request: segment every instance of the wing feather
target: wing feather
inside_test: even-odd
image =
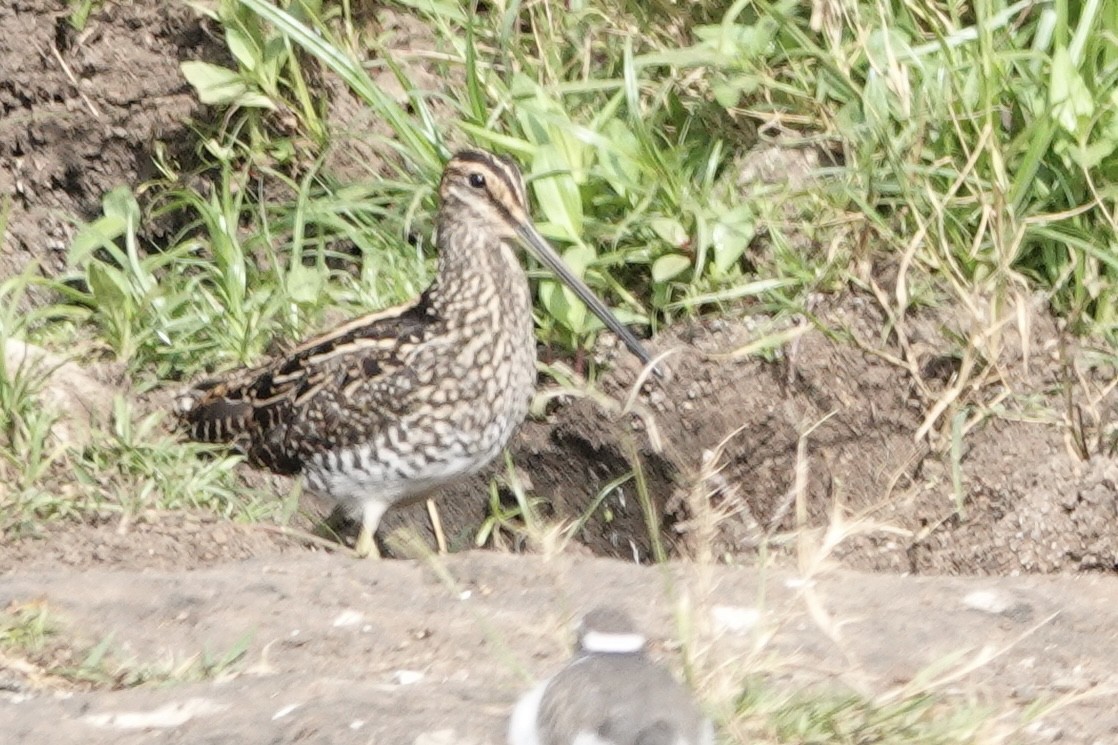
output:
[[[304,341],[285,355],[257,367],[237,369],[215,379],[200,382],[180,398],[177,413],[188,436],[198,441],[227,443],[245,452],[253,462],[282,473],[296,473],[309,453],[353,440],[368,428],[350,423],[345,408],[359,393],[398,387],[386,378],[400,374],[408,349],[422,344],[439,320],[432,312],[425,293],[409,304],[355,318],[338,328]],[[368,395],[361,405],[393,408],[390,401],[378,401]],[[365,411],[359,421],[376,421],[376,412]]]

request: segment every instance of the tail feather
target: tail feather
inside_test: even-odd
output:
[[[253,417],[253,406],[244,400],[217,396],[195,389],[178,397],[178,415],[191,439],[201,442],[236,442],[239,435],[244,435]]]
[[[191,439],[202,442],[228,445],[244,454],[251,464],[284,474],[294,474],[302,469],[302,460],[286,440],[287,427],[276,421],[272,407],[261,407],[254,395],[254,386],[259,384],[259,380],[250,376],[247,383],[240,378],[202,382],[176,396],[175,411],[182,431]]]
[[[243,398],[229,395],[228,387],[220,383],[203,383],[179,395],[176,400],[176,414],[190,438],[200,442],[236,444],[248,434],[248,430],[253,422],[253,405]]]

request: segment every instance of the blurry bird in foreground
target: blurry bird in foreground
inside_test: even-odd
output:
[[[598,608],[587,614],[581,622],[575,653],[571,661],[553,677],[539,684],[519,700],[509,721],[508,745],[714,745],[713,723],[704,717],[690,695],[666,669],[653,663],[645,654],[646,641],[626,614],[613,608]]]

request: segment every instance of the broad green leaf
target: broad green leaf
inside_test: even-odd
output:
[[[514,110],[518,121],[527,139],[534,144],[541,145],[549,142],[548,130],[545,121],[539,116],[540,102],[543,97],[538,84],[526,75],[519,72],[514,75],[510,87],[510,92],[513,99],[517,104]]]
[[[593,248],[583,243],[579,243],[567,249],[563,254],[563,260],[579,278],[584,278],[587,270],[598,258]],[[587,329],[587,308],[578,298],[574,292],[564,286],[562,295],[567,309],[567,320],[568,328],[577,333],[584,333]]]
[[[680,248],[688,244],[689,240],[689,236],[688,232],[682,224],[677,220],[673,218],[663,217],[657,217],[650,220],[650,225],[658,237],[673,248]]]
[[[740,64],[747,61],[759,58],[769,52],[776,26],[775,22],[763,17],[756,25],[734,24],[717,24],[696,26],[693,31],[695,36],[720,55],[734,59]]]
[[[866,119],[863,108],[857,99],[852,99],[838,107],[834,117],[834,124],[838,132],[847,140],[856,141],[862,136],[861,131]]]
[[[130,188],[126,186],[119,186],[105,193],[102,199],[102,209],[105,216],[122,218],[130,221],[134,224],[138,223],[140,218],[140,209]]]
[[[88,267],[87,276],[91,291],[98,306],[105,309],[123,309],[130,306],[129,300],[130,296],[129,287],[127,281],[120,272],[99,262],[92,262]]]
[[[305,23],[322,17],[322,0],[299,0],[299,2],[290,4],[290,9],[294,17]]]
[[[289,297],[295,302],[301,304],[310,304],[320,299],[324,285],[322,273],[314,268],[300,264],[294,264],[288,271],[286,286]]]
[[[269,97],[255,90],[248,90],[231,103],[239,106],[255,108],[262,108],[272,110],[276,109],[275,105]]]
[[[277,84],[282,69],[289,59],[290,49],[288,41],[281,35],[276,35],[264,41],[261,67],[257,71],[257,77],[265,91],[274,92],[278,90]]]
[[[1076,145],[1069,147],[1068,152],[1077,164],[1085,170],[1095,169],[1118,148],[1118,144],[1112,139],[1102,139],[1083,147]]]
[[[901,29],[893,27],[880,29],[871,33],[866,41],[864,49],[871,66],[880,71],[890,70],[898,65],[898,59],[913,60],[916,64],[920,65],[919,59],[914,55],[909,40],[909,36]]]
[[[752,215],[747,207],[739,206],[719,218],[712,231],[713,262],[718,272],[725,273],[738,261],[755,235],[755,227]]]
[[[226,42],[232,55],[245,70],[254,71],[260,62],[261,51],[253,39],[235,26],[229,25],[225,27]]]
[[[201,61],[185,61],[179,66],[187,80],[197,91],[201,102],[209,104],[218,104],[227,103],[233,100],[245,90],[245,86],[238,72],[224,67]]]
[[[571,291],[559,282],[554,280],[546,280],[541,282],[539,292],[541,300],[551,315],[565,328],[577,335],[582,334],[585,317],[585,308]]]
[[[890,126],[890,94],[886,81],[872,68],[868,73],[867,79],[862,92],[862,99],[863,115],[866,122],[878,132],[887,132]]]
[[[638,192],[642,188],[639,161],[640,144],[637,138],[620,119],[610,119],[602,129],[608,144],[599,145],[597,149],[599,167],[603,176],[617,194],[625,196],[632,192]]]
[[[70,9],[69,22],[74,29],[79,32],[83,31],[87,22],[90,12],[93,10],[94,0],[70,0]]]
[[[731,108],[737,106],[742,96],[753,93],[760,86],[760,77],[750,74],[744,74],[726,78],[717,78],[712,81],[712,91],[717,102],[725,108]]]
[[[657,65],[685,68],[708,66],[721,66],[727,63],[726,58],[715,50],[703,45],[697,45],[689,47],[662,51],[641,55],[634,57],[634,65],[638,68]]]
[[[564,261],[578,277],[583,278],[587,269],[597,260],[597,255],[593,248],[584,243],[579,242],[565,250],[562,255]]]
[[[581,195],[562,155],[554,145],[548,144],[537,147],[531,170],[534,177],[532,184],[536,198],[546,218],[557,230],[566,241],[577,242],[582,234],[583,218]]]
[[[588,330],[587,323],[588,319],[586,307],[571,290],[559,282],[549,280],[541,283],[539,296],[548,310],[565,328],[580,336]],[[563,252],[563,260],[577,277],[583,278],[587,269],[597,260],[597,255],[593,248],[583,243],[577,243]]]
[[[82,227],[73,238],[70,248],[70,261],[74,264],[81,265],[87,260],[93,251],[113,242],[126,232],[128,225],[128,219],[119,215],[106,215],[91,222]]]
[[[1070,148],[1069,151],[1080,167],[1086,170],[1097,168],[1118,149],[1118,90],[1113,90],[1110,95],[1106,114],[1102,117],[1102,121],[1093,127],[1091,133],[1091,141],[1084,146],[1076,145]]]
[[[1049,102],[1055,119],[1065,131],[1074,136],[1079,135],[1081,118],[1090,118],[1094,112],[1094,106],[1090,92],[1078,71],[1074,67],[1066,47],[1059,46],[1053,54],[1051,66],[1051,77],[1049,91]]]
[[[238,72],[205,62],[197,61],[187,61],[180,64],[183,73],[187,80],[197,91],[201,102],[210,105],[238,105],[252,107],[274,109],[275,105],[265,96],[256,91],[251,90]]]
[[[579,128],[572,123],[563,105],[549,95],[545,89],[530,78],[521,74],[514,77],[511,91],[516,104],[514,108],[518,120],[528,139],[537,145],[553,147],[560,155],[563,167],[570,172],[576,183],[584,183],[588,147],[575,135]]]
[[[672,253],[663,255],[656,259],[652,266],[651,272],[653,281],[658,282],[664,282],[673,279],[691,268],[691,261],[689,257],[679,254]]]

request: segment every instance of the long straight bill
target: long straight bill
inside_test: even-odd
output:
[[[569,267],[532,225],[521,225],[519,229],[519,234],[533,254],[567,286],[571,289],[588,308],[614,333],[623,341],[630,351],[646,365],[651,362],[652,357],[630,330],[619,321],[608,308],[578,276],[573,273]]]

